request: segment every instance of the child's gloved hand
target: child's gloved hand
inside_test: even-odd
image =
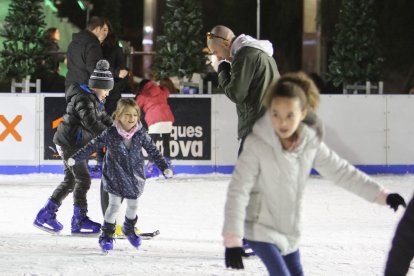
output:
[[[172,170],[168,168],[169,169],[165,169],[163,172],[164,176],[167,178],[171,178],[173,176],[173,172]]]
[[[400,205],[404,207],[406,207],[406,205],[405,201],[403,197],[396,193],[392,193],[387,196],[386,201],[387,205],[389,205],[394,211],[398,211],[397,210]]]
[[[242,256],[245,256],[245,253],[243,248],[241,247],[234,247],[230,248],[226,247],[225,252],[225,264],[226,268],[240,269],[244,269],[243,261],[242,260]]]
[[[71,167],[72,166],[74,166],[76,162],[73,158],[69,158],[67,161],[67,165]]]

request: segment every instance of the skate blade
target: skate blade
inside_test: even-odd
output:
[[[60,235],[60,231],[57,232],[50,228],[44,226],[38,225],[34,223],[33,222],[33,226],[41,230],[54,235]]]
[[[144,233],[140,233],[139,236],[142,237],[140,238],[144,240],[151,239],[159,235],[160,235],[160,231],[158,230],[156,230],[156,231]]]

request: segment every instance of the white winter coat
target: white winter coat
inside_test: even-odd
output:
[[[301,221],[303,196],[307,180],[313,167],[324,177],[331,180],[337,185],[373,203],[383,188],[368,176],[355,168],[346,161],[342,159],[321,140],[321,129],[312,128],[302,122],[299,133],[299,146],[291,152],[283,151],[281,143],[273,129],[269,111],[255,123],[252,133],[246,138],[242,153],[239,158],[229,186],[225,208],[225,220],[223,230],[223,235],[229,234],[255,241],[266,242],[276,244],[284,256],[297,250],[302,228]]]

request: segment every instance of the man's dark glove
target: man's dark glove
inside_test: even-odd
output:
[[[225,251],[225,262],[226,268],[240,269],[244,269],[244,267],[242,259],[243,256],[247,256],[242,247],[236,247],[232,248],[226,248]]]
[[[392,193],[387,196],[386,201],[387,205],[391,206],[389,207],[395,210],[393,211],[397,211],[397,210],[400,205],[404,207],[406,207],[406,204],[404,199],[400,195],[396,193]]]
[[[217,74],[218,73],[219,75],[221,71],[225,71],[230,72],[231,68],[231,64],[228,61],[224,60],[223,61],[222,60],[218,66]]]

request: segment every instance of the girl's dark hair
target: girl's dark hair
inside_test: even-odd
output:
[[[112,25],[109,20],[110,19],[104,18],[104,21],[105,23],[108,27],[108,32],[107,36],[103,42],[103,45],[109,46],[110,48],[114,48],[118,43],[118,39],[114,31],[114,29]]]
[[[274,98],[280,97],[293,98],[298,98],[300,101],[302,109],[306,109],[309,111],[315,111],[318,106],[320,101],[320,97],[318,89],[312,79],[307,76],[304,72],[298,72],[294,73],[288,73],[284,75],[273,85],[269,89],[265,98],[264,105],[269,108]]]
[[[96,28],[99,27],[103,27],[106,23],[105,18],[101,17],[100,17],[95,16],[91,17],[87,25],[86,29],[90,31],[92,31]]]
[[[49,28],[43,32],[43,38],[46,40],[53,40],[53,37],[55,33],[57,30],[58,29],[54,27],[50,27],[52,28]]]
[[[143,89],[146,84],[152,80],[149,79],[143,79],[138,85],[136,92],[136,95],[139,95]]]
[[[160,86],[166,87],[172,95],[173,94],[178,93],[178,91],[175,87],[173,82],[172,82],[170,78],[164,78],[160,80]]]

